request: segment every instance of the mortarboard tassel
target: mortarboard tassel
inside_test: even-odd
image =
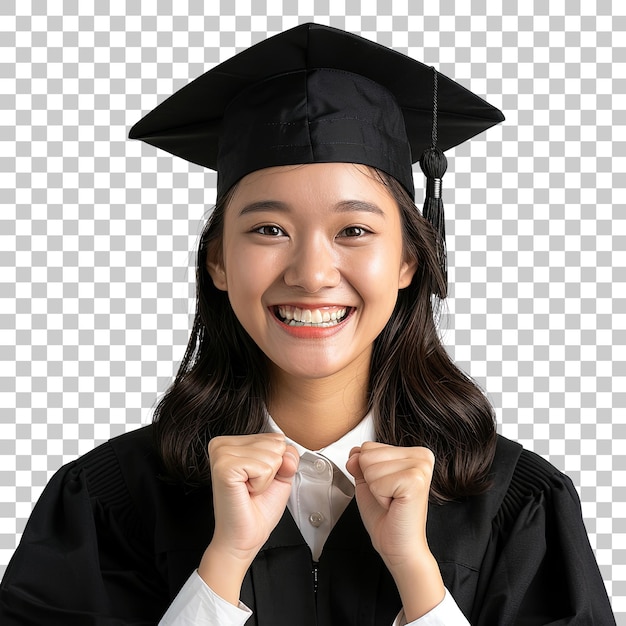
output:
[[[447,283],[447,261],[444,208],[442,198],[442,180],[447,168],[447,159],[444,153],[437,146],[437,99],[438,91],[436,71],[433,67],[434,84],[433,93],[433,110],[432,145],[424,151],[419,161],[422,170],[427,179],[425,199],[422,214],[429,221],[436,231],[439,263]],[[443,298],[446,294],[441,294]]]

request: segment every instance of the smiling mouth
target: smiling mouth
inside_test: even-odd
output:
[[[302,327],[325,328],[335,326],[341,323],[353,308],[349,307],[326,309],[304,309],[297,307],[280,305],[274,308],[274,313],[279,320],[285,324],[294,327]]]

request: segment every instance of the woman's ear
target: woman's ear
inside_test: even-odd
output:
[[[400,269],[399,282],[399,288],[402,289],[408,287],[411,283],[417,269],[418,263],[416,259],[409,258],[404,260],[403,261]]]
[[[226,275],[219,243],[215,243],[208,247],[205,267],[211,277],[215,287],[220,290],[224,291],[228,291]]]

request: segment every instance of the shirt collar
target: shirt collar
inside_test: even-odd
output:
[[[348,459],[350,450],[354,447],[359,446],[366,441],[375,441],[375,428],[372,414],[369,411],[364,418],[351,430],[338,440],[321,449],[314,451],[308,449],[296,442],[286,437],[287,442],[296,448],[300,456],[304,455],[305,453],[318,454],[323,456],[333,463],[352,484],[354,484],[354,479],[350,473],[346,470],[345,465]],[[267,412],[267,424],[266,431],[284,434],[271,416]]]

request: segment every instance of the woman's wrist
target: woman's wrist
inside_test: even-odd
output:
[[[239,604],[241,585],[253,559],[243,558],[233,555],[230,551],[222,549],[211,542],[205,551],[198,569],[198,574],[211,589],[220,597],[236,606]]]
[[[441,603],[445,596],[445,588],[436,559],[430,554],[419,560],[389,568],[397,587],[401,598],[405,616],[407,622],[411,622],[425,615]]]

